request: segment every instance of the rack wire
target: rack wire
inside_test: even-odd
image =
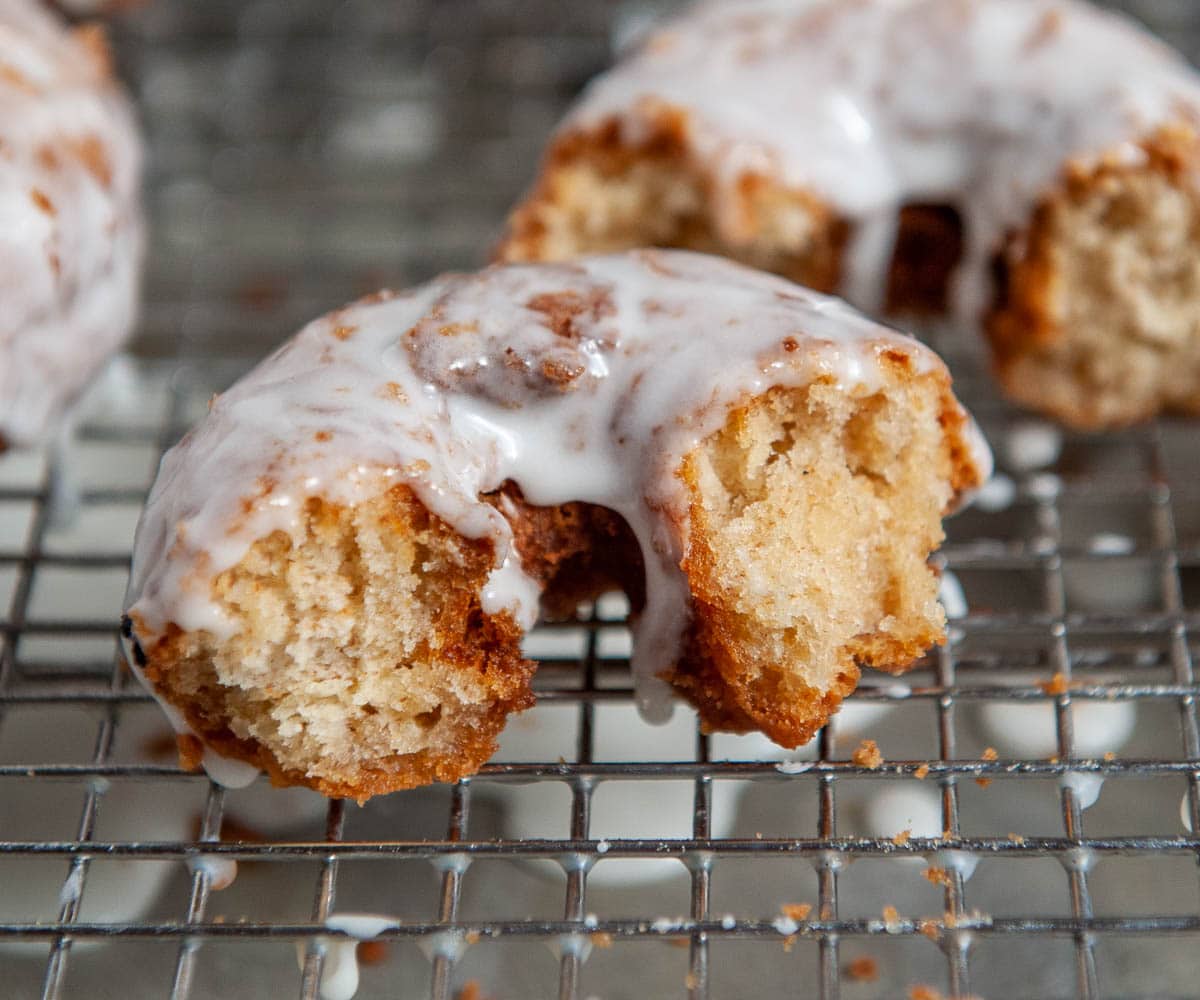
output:
[[[701,734],[685,711],[660,738],[633,722],[621,603],[604,600],[532,637],[540,701],[524,734],[472,780],[355,805],[268,790],[226,791],[174,765],[155,706],[124,670],[113,643],[133,524],[158,458],[223,386],[301,322],[379,285],[405,286],[447,268],[478,265],[566,99],[609,58],[610,39],[644,15],[644,4],[277,0],[157,0],[114,25],[119,59],[143,110],[151,151],[148,199],[154,235],[138,354],[96,389],[72,440],[0,461],[0,960],[8,996],[335,996],[354,947],[336,915],[369,910],[391,919],[372,944],[359,945],[362,997],[898,997],[923,985],[949,996],[1097,998],[1195,996],[1200,952],[1200,768],[1194,657],[1200,616],[1200,467],[1193,426],[1169,421],[1105,437],[1061,435],[998,401],[970,343],[948,331],[932,333],[999,454],[1010,494],[951,520],[941,559],[965,593],[947,642],[902,683],[870,676],[850,703],[875,721],[860,732],[842,715],[805,752],[782,760],[753,743]],[[1147,1],[1126,5],[1194,54],[1200,27],[1190,5]],[[875,769],[851,759],[859,735],[875,735],[886,759]],[[935,797],[936,827],[904,835],[920,796]],[[1098,724],[1094,707],[1130,705],[1137,725]],[[871,804],[895,788],[909,796],[878,827]],[[644,815],[622,806],[636,782],[653,789]],[[1028,751],[1039,725],[1049,750]]]

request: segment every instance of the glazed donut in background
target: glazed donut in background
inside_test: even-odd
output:
[[[643,245],[687,247],[722,254],[843,296],[872,314],[951,315],[971,328],[983,321],[996,372],[1011,398],[1084,429],[1137,422],[1163,411],[1200,412],[1200,78],[1172,51],[1130,22],[1079,0],[749,0],[702,3],[650,35],[635,53],[593,82],[552,139],[536,186],[514,213],[498,255],[505,260],[555,260]]]
[[[130,103],[114,77],[104,36],[93,26],[70,29],[35,0],[0,0],[0,407],[0,447],[37,442],[131,332],[136,318],[143,239],[140,200],[141,146]]]
[[[131,662],[177,720],[186,757],[247,761],[276,780],[355,798],[471,774],[489,758],[507,716],[534,701],[520,639],[539,615],[619,585],[635,606],[633,671],[644,715],[665,718],[670,687],[694,703],[710,729],[759,730],[787,747],[805,743],[855,687],[861,664],[901,670],[944,636],[930,556],[942,540],[941,516],[989,475],[990,457],[937,355],[835,300],[718,258],[677,251],[636,251],[560,264],[497,266],[476,274],[445,276],[406,293],[376,295],[311,324],[214,403],[208,416],[165,457],[138,530],[124,631]]]

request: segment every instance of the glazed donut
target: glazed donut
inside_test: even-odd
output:
[[[635,53],[595,80],[553,138],[533,191],[514,212],[498,255],[505,260],[552,260],[643,245],[687,247],[722,254],[843,296],[871,314],[943,316],[986,331],[996,372],[1011,398],[1083,429],[1124,425],[1167,411],[1200,412],[1200,78],[1173,52],[1128,21],[1077,0],[749,0],[703,3],[649,36]]]
[[[556,612],[613,587],[625,588],[635,606],[633,667],[640,707],[651,719],[669,715],[669,684],[696,704],[710,728],[762,731],[789,747],[807,741],[856,684],[861,664],[901,670],[944,635],[930,555],[942,539],[941,518],[961,494],[987,479],[990,458],[937,356],[914,341],[866,320],[838,301],[721,259],[677,251],[637,251],[563,264],[497,266],[474,275],[448,275],[404,294],[381,294],[316,321],[217,400],[204,420],[165,457],[137,532],[125,630],[133,666],[188,730],[183,746],[194,761],[204,748],[329,794],[356,798],[473,773],[485,762],[509,713],[530,705],[532,664],[521,655],[521,639],[543,606]]]
[[[0,445],[36,442],[130,333],[136,318],[143,239],[140,205],[141,148],[131,107],[113,75],[103,34],[94,26],[69,29],[34,0],[0,0],[0,229]]]

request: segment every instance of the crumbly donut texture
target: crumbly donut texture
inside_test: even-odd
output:
[[[643,710],[661,718],[670,686],[694,703],[711,729],[760,730],[787,746],[807,741],[855,685],[861,664],[902,670],[944,634],[929,556],[942,540],[941,519],[961,495],[986,479],[990,460],[970,419],[954,399],[947,370],[926,347],[858,316],[839,302],[723,260],[675,251],[641,251],[556,265],[502,266],[359,303],[314,323],[215,402],[207,418],[166,457],[139,528],[126,621],[135,668],[206,746],[269,771],[274,779],[355,798],[474,773],[488,758],[508,714],[531,704],[532,664],[521,655],[521,638],[542,609],[558,613],[614,587],[626,590],[635,609],[633,670]]]
[[[135,322],[143,239],[139,197],[141,150],[131,106],[115,80],[104,35],[94,25],[70,29],[35,0],[0,0],[0,229],[0,443],[24,445],[38,440],[130,333]]]
[[[643,245],[684,247],[718,253],[845,297],[870,313],[950,316],[987,332],[998,377],[1014,399],[1082,428],[1118,427],[1165,411],[1200,412],[1200,137],[1200,80],[1180,57],[1130,22],[1077,0],[749,0],[743,3],[704,2],[649,36],[637,51],[593,83],[552,140],[535,187],[514,213],[498,254],[504,260],[552,260]]]

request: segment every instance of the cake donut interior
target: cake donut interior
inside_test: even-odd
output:
[[[636,694],[646,717],[664,718],[673,692],[694,703],[708,729],[758,730],[787,747],[807,741],[854,688],[863,665],[901,671],[944,635],[931,557],[943,538],[942,517],[989,474],[990,458],[940,359],[924,345],[862,317],[840,301],[723,259],[683,251],[643,250],[550,264],[498,265],[474,274],[448,275],[404,293],[381,293],[316,320],[215,401],[206,417],[164,458],[139,527],[123,632],[132,664],[179,724],[185,758],[244,762],[283,782],[353,799],[472,774],[487,760],[508,715],[531,704],[533,664],[522,655],[521,638],[541,613],[557,614],[616,586],[632,599]]]
[[[1200,79],[1179,55],[1128,20],[1080,0],[709,0],[669,22],[589,86],[550,142],[537,183],[513,213],[498,256],[509,261],[556,260],[638,246],[682,247],[721,254],[842,296],[872,315],[949,317],[963,327],[984,330],[996,375],[1012,399],[1080,428],[1098,429],[1138,422],[1165,411],[1200,413]]]

